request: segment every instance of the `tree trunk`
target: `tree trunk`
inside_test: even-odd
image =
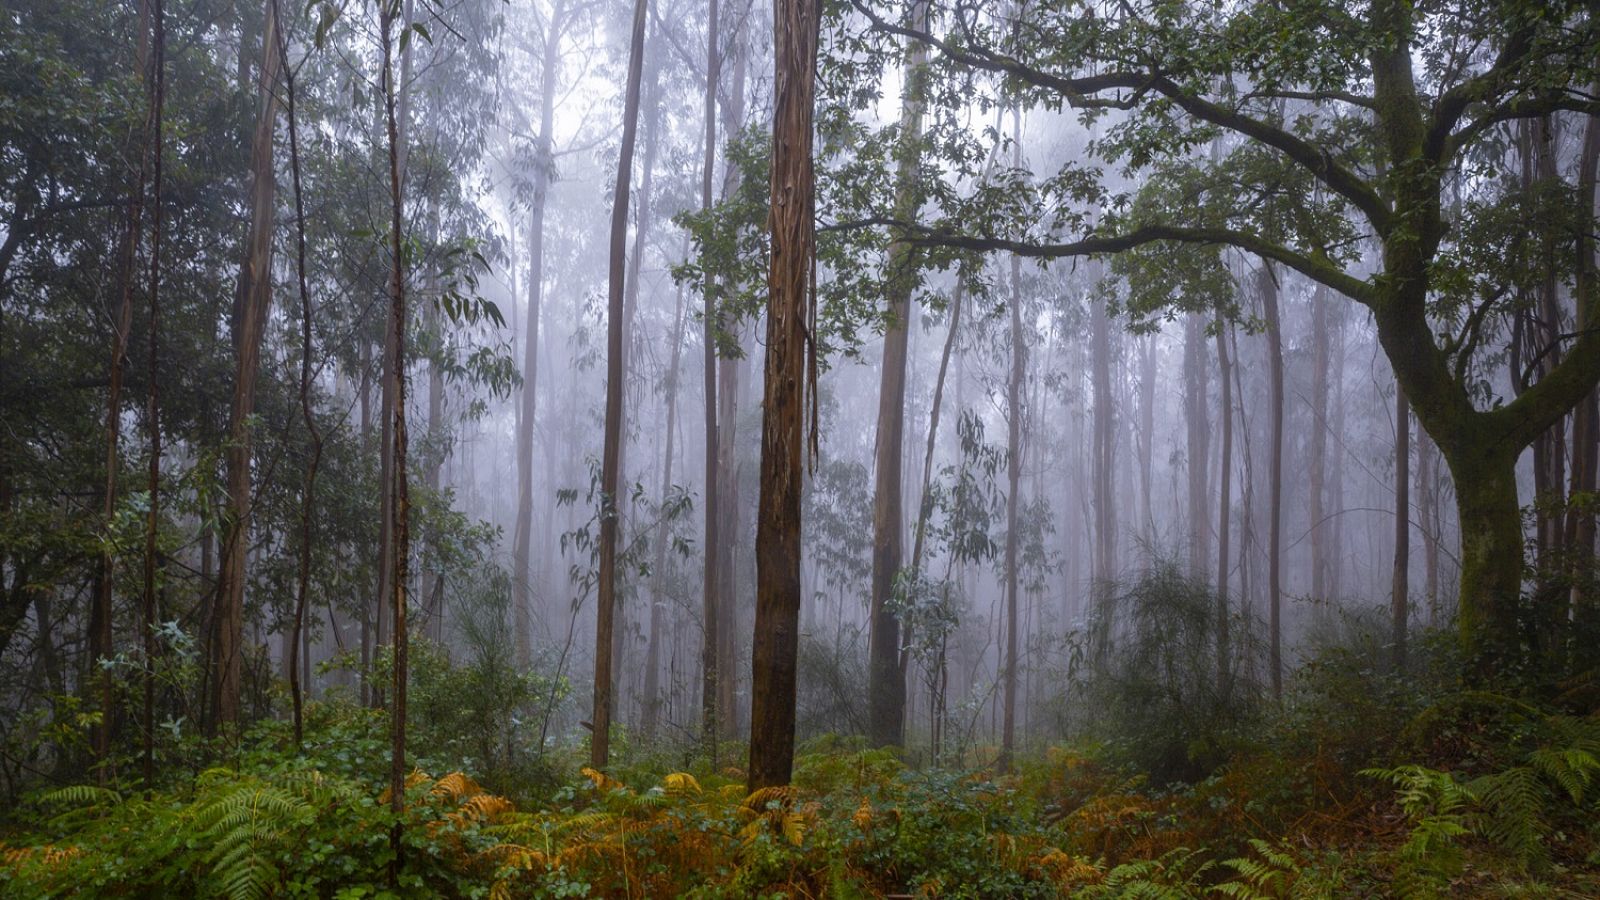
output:
[[[115,322],[108,382],[107,411],[104,430],[106,449],[101,511],[103,526],[109,528],[115,515],[117,477],[119,473],[122,408],[121,394],[126,369],[128,341],[131,333],[133,301],[149,153],[146,145],[139,149],[137,174],[120,239],[118,276],[120,299]],[[99,720],[90,730],[91,751],[98,764],[97,778],[103,786],[110,778],[109,759],[114,720],[114,683],[101,665],[113,655],[115,559],[108,543],[100,554],[87,629],[88,667],[84,682],[97,687]],[[154,93],[147,77],[151,9],[148,2],[140,2],[136,54],[136,77],[146,85],[149,111],[141,141],[147,145],[153,125]]]
[[[399,817],[404,813],[406,769],[405,760],[408,664],[409,497],[407,480],[406,365],[407,320],[403,226],[403,189],[402,148],[397,111],[397,91],[393,69],[393,32],[399,0],[384,0],[379,12],[382,49],[382,85],[386,126],[390,203],[390,333],[388,342],[392,349],[390,385],[393,401],[391,420],[392,482],[384,486],[390,501],[392,548],[390,586],[392,601],[392,671],[390,709],[391,736],[390,805],[396,819],[391,831],[391,882],[395,882],[402,863],[402,827]]]
[[[281,58],[277,48],[279,25],[273,3],[268,1],[265,14],[260,89],[260,107],[251,150],[252,185],[250,223],[234,315],[234,347],[237,363],[232,400],[227,455],[228,511],[219,586],[216,639],[212,667],[216,673],[215,726],[231,727],[239,721],[243,647],[243,616],[252,498],[250,419],[253,415],[261,348],[270,311],[272,287],[271,276],[276,189],[273,142],[278,111],[278,81]]]
[[[1154,412],[1156,392],[1157,369],[1156,336],[1152,334],[1142,339],[1141,366],[1139,392],[1141,446],[1139,450],[1139,473],[1142,523],[1145,539],[1154,548],[1157,538],[1157,530],[1153,512],[1153,482],[1155,430]]]
[[[296,269],[301,307],[301,360],[299,399],[309,445],[309,453],[301,502],[299,560],[293,634],[297,639],[290,646],[298,654],[304,630],[311,576],[316,480],[322,452],[323,440],[314,417],[311,400],[313,344],[312,307],[307,280],[305,222],[297,121],[295,72],[287,60],[287,43],[279,36],[276,47],[283,68],[296,232]],[[289,667],[293,708],[293,733],[297,752],[303,752],[303,717],[302,674],[292,654]],[[339,640],[339,626],[330,604],[329,626],[335,640]],[[278,11],[278,0],[271,0],[274,18]],[[310,664],[308,651],[304,662]]]
[[[869,669],[869,739],[874,746],[896,746],[903,743],[906,691],[901,665],[899,618],[893,607],[903,554],[902,469],[906,381],[912,293],[917,281],[917,251],[902,241],[891,246],[886,275],[886,324],[881,368],[876,437]],[[918,201],[917,185],[922,125],[922,89],[928,49],[922,42],[911,42],[905,69],[896,177],[896,219],[914,219]],[[925,26],[927,3],[917,2],[912,9],[913,28]]]
[[[1021,385],[1026,371],[1026,347],[1021,321],[1020,256],[1011,258],[1011,292],[1010,313],[1011,362],[1007,388],[1007,423],[1008,429],[1005,570],[1005,630],[1006,636],[1003,684],[1002,740],[998,768],[1003,772],[1010,771],[1015,751],[1017,677],[1019,644],[1018,635],[1018,537],[1022,443]],[[1013,121],[1016,138],[1020,147],[1019,114],[1013,109]]]
[[[624,374],[624,406],[638,402],[629,398],[628,379],[632,377],[638,300],[642,282],[644,253],[652,231],[653,174],[658,144],[660,113],[658,66],[652,62],[658,41],[650,37],[645,45],[644,56],[647,63],[641,76],[641,100],[644,108],[643,145],[634,236],[625,274],[622,359],[621,370]],[[614,694],[624,694],[617,698],[617,708],[624,707],[625,691],[632,686],[623,674],[631,669],[626,660],[629,647],[628,612],[624,594],[618,594],[613,636],[612,681]],[[621,479],[627,478],[628,429],[623,426],[619,443],[617,470]],[[623,508],[618,507],[618,527],[621,528]]]
[[[1523,571],[1524,539],[1516,479],[1516,452],[1484,441],[1445,455],[1455,484],[1461,536],[1461,575],[1459,615],[1464,646],[1469,658],[1484,664],[1490,672],[1510,672],[1521,662],[1527,627],[1519,613]]]
[[[141,626],[143,657],[141,736],[142,740],[142,780],[147,791],[154,785],[154,695],[155,675],[158,548],[162,441],[160,418],[159,372],[161,316],[160,291],[163,230],[163,190],[165,55],[165,21],[163,0],[153,0],[152,17],[154,123],[152,154],[152,221],[149,275],[148,367],[147,380],[147,423],[149,443],[148,480],[148,507],[146,515]]]
[[[1220,374],[1220,420],[1222,429],[1219,462],[1220,495],[1218,517],[1218,552],[1216,566],[1215,588],[1217,597],[1217,660],[1219,687],[1227,688],[1231,649],[1229,590],[1231,504],[1233,456],[1233,427],[1232,364],[1227,342],[1227,326],[1220,304],[1215,312],[1216,343]]]
[[[534,183],[529,213],[528,253],[529,261],[522,388],[517,448],[518,506],[514,534],[512,577],[514,600],[515,653],[519,666],[527,668],[532,662],[533,600],[531,565],[532,517],[534,502],[534,428],[536,420],[539,333],[541,313],[545,209],[553,166],[552,136],[556,78],[562,27],[562,7],[552,10],[546,24],[541,83],[539,132],[536,139]]]
[[[1323,527],[1327,473],[1327,437],[1328,433],[1330,356],[1327,288],[1319,284],[1315,287],[1312,298],[1311,342],[1312,346],[1312,423],[1309,436],[1308,508],[1311,567],[1311,600],[1317,604],[1327,601],[1327,549]]]
[[[702,588],[701,719],[702,735],[715,767],[720,726],[718,699],[722,675],[718,665],[718,638],[721,622],[717,587],[720,562],[718,441],[716,368],[719,319],[714,288],[709,277],[705,287],[703,319],[704,461],[704,568]],[[716,121],[717,88],[720,79],[719,20],[718,0],[709,0],[708,14],[707,71],[704,99],[704,140],[701,211],[706,213],[713,203],[713,183],[716,153]]]
[[[1283,668],[1281,649],[1282,635],[1282,583],[1281,578],[1282,530],[1284,395],[1284,372],[1278,284],[1271,263],[1266,263],[1257,271],[1264,309],[1265,329],[1268,342],[1271,401],[1271,444],[1269,466],[1269,528],[1268,571],[1271,680],[1275,697],[1281,696]]]
[[[793,765],[800,586],[803,419],[807,400],[815,404],[815,357],[807,352],[808,325],[815,322],[811,275],[815,264],[815,204],[812,138],[816,64],[820,19],[816,0],[776,0],[774,21],[773,146],[771,170],[770,263],[759,514],[756,539],[757,599],[752,657],[753,667],[748,789],[753,790],[789,783]]]
[[[1102,302],[1091,300],[1093,393],[1094,400],[1093,499],[1095,514],[1095,582],[1102,585],[1116,577],[1116,522],[1114,488],[1115,425],[1111,391],[1110,328],[1107,310]]]
[[[719,374],[719,421],[717,455],[720,475],[719,512],[718,596],[723,598],[717,637],[718,670],[722,677],[718,684],[718,719],[724,739],[735,740],[741,736],[737,690],[739,684],[736,641],[743,605],[737,601],[748,593],[739,589],[735,575],[742,535],[737,434],[737,411],[740,399],[741,375],[747,362],[741,353],[721,359]],[[742,32],[736,31],[730,37],[728,52],[734,66],[727,104],[722,108],[723,129],[730,139],[742,128],[747,55]],[[739,169],[726,165],[722,188],[723,197],[732,196],[739,186]],[[747,346],[754,338],[738,319],[723,324],[737,331],[733,338],[737,346]]]
[[[618,490],[624,383],[624,302],[627,249],[628,203],[640,100],[647,0],[635,0],[626,86],[623,128],[611,219],[607,345],[607,375],[602,466],[595,662],[590,763],[594,768],[603,770],[608,764],[613,685],[611,667],[617,572]]]
[[[1406,666],[1409,605],[1410,523],[1409,519],[1410,491],[1409,458],[1410,454],[1410,414],[1404,391],[1397,384],[1395,405],[1395,535],[1391,603],[1393,668],[1398,673],[1403,673]]]
[[[654,552],[651,599],[644,678],[641,732],[647,745],[655,739],[661,707],[659,674],[661,653],[668,599],[665,591],[666,553],[671,534],[664,511],[671,490],[677,421],[677,399],[684,317],[683,291],[680,285],[677,295],[670,349],[670,360],[665,386],[667,412],[659,493],[661,498]]]
[[[1570,552],[1571,605],[1574,623],[1575,669],[1593,665],[1600,650],[1600,603],[1595,584],[1596,515],[1592,503],[1569,503],[1566,526],[1566,542]],[[1600,469],[1600,391],[1591,391],[1574,412],[1572,435],[1573,444],[1570,498],[1594,494]],[[1583,333],[1596,325],[1590,310],[1593,299],[1600,290],[1600,275],[1596,262],[1596,243],[1592,229],[1579,229],[1574,292],[1576,304],[1575,332]],[[1579,164],[1578,193],[1580,208],[1593,218],[1600,195],[1600,116],[1591,115],[1586,123]]]
[[[1191,312],[1185,316],[1183,356],[1186,435],[1189,538],[1188,545],[1191,577],[1202,578],[1209,564],[1210,535],[1209,481],[1210,424],[1208,420],[1208,362],[1205,344],[1205,327],[1203,314]]]

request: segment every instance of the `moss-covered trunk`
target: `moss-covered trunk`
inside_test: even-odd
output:
[[[1455,482],[1461,533],[1460,634],[1468,662],[1468,678],[1516,671],[1523,660],[1525,619],[1522,613],[1521,591],[1524,572],[1524,540],[1515,474],[1516,452],[1488,449],[1480,445],[1444,451]]]

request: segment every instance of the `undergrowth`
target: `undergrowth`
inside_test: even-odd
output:
[[[1204,745],[1231,749],[1189,781],[1155,777],[1116,743],[1060,745],[1020,761],[1015,772],[910,768],[895,751],[866,749],[858,740],[825,736],[802,747],[792,787],[747,792],[740,769],[689,757],[637,754],[605,773],[579,768],[574,757],[556,753],[539,763],[560,775],[536,780],[460,770],[458,753],[417,751],[396,857],[389,838],[396,821],[383,790],[385,753],[382,714],[333,704],[311,707],[305,756],[289,753],[282,726],[264,724],[224,766],[191,770],[147,794],[130,786],[72,786],[36,793],[0,826],[0,895],[25,898],[62,896],[377,897],[911,897],[1262,898],[1600,895],[1600,720],[1590,711],[1459,689],[1415,672],[1401,679],[1330,652],[1305,667],[1283,703],[1250,719],[1250,727]]]

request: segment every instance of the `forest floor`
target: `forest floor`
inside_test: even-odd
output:
[[[1334,663],[1305,670],[1285,699],[1208,751],[1191,734],[1170,748],[1183,777],[1162,776],[1149,751],[1176,731],[1104,730],[1097,739],[1033,750],[1005,775],[984,766],[994,748],[977,747],[934,768],[907,765],[896,751],[865,749],[858,740],[824,736],[803,745],[792,787],[747,793],[736,746],[723,746],[719,766],[687,749],[631,750],[605,774],[581,767],[581,745],[514,768],[469,773],[420,746],[403,816],[398,864],[384,781],[388,757],[383,713],[337,702],[310,705],[304,754],[296,755],[285,723],[263,721],[212,769],[169,758],[167,779],[155,793],[84,786],[43,790],[13,804],[0,831],[0,894],[7,896],[458,897],[1250,897],[1600,896],[1600,720],[1581,686],[1557,702],[1422,685]]]

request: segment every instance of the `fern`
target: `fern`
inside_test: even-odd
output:
[[[201,777],[213,790],[200,798],[190,811],[199,842],[211,867],[211,877],[232,900],[254,900],[265,896],[278,880],[277,853],[288,844],[289,838],[311,822],[316,811],[300,794],[275,783],[256,779],[225,781],[226,770],[216,770]]]
[[[121,795],[114,790],[94,785],[83,784],[64,787],[47,793],[41,796],[39,802],[46,806],[89,807],[106,807],[116,805],[122,801]]]
[[[1467,788],[1480,804],[1483,813],[1475,817],[1476,829],[1496,845],[1510,853],[1524,864],[1535,869],[1542,869],[1549,860],[1543,839],[1550,830],[1544,815],[1552,796],[1536,769],[1531,766],[1517,766],[1496,774],[1478,778],[1468,784]]]

